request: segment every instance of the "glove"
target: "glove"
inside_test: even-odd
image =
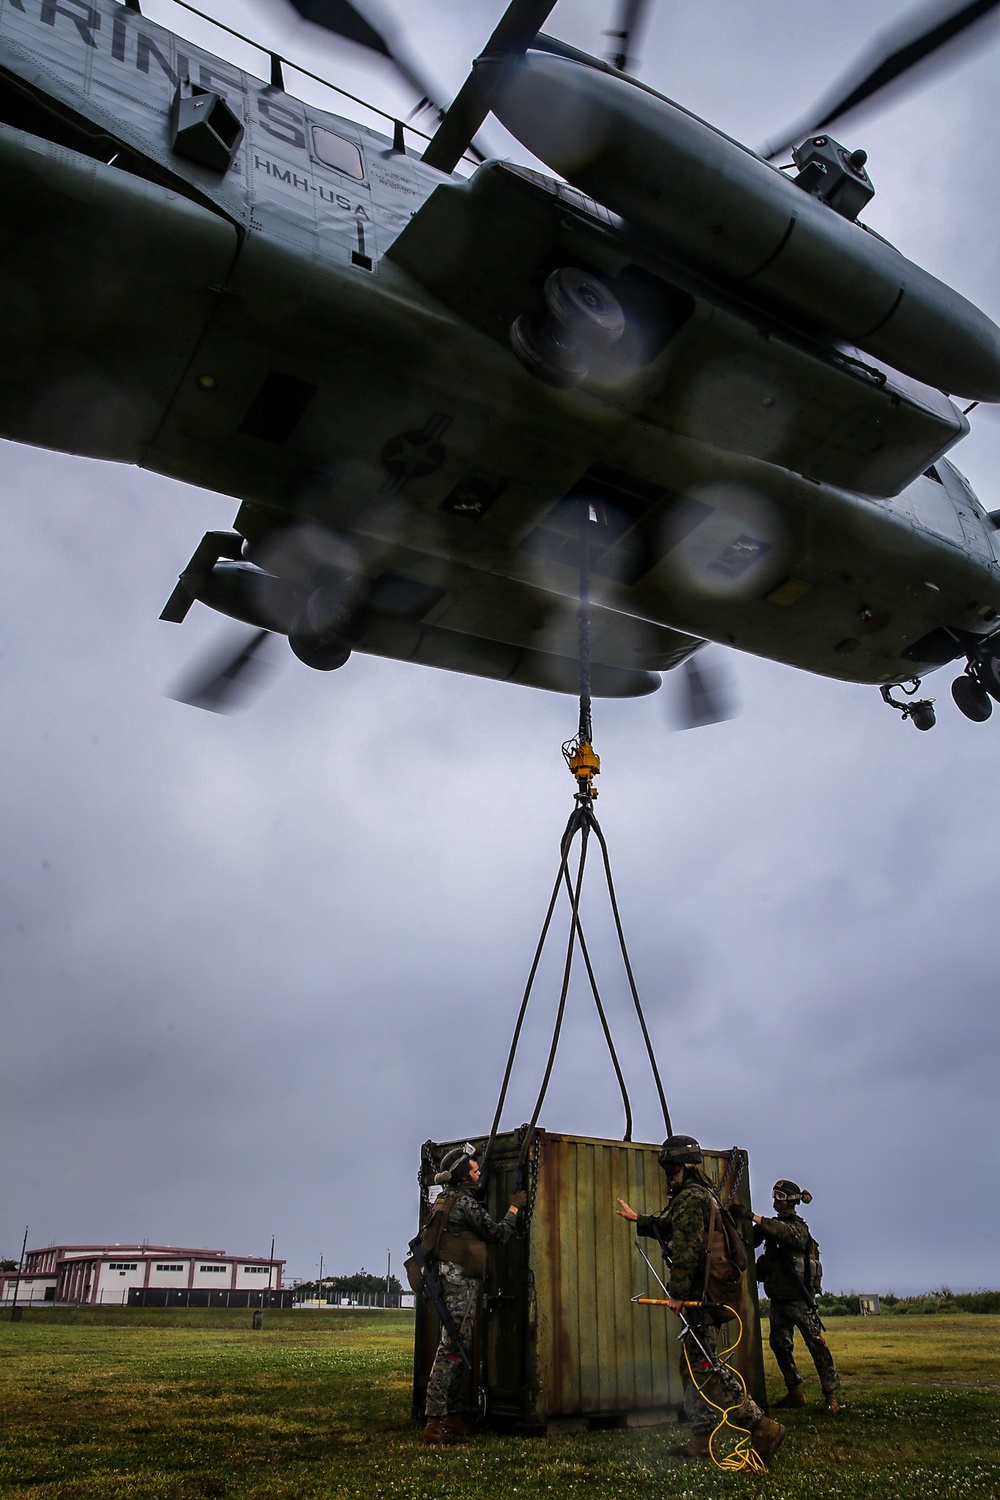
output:
[[[745,1222],[752,1222],[753,1218],[753,1214],[752,1209],[743,1203],[738,1202],[729,1206],[729,1211],[734,1219]]]
[[[525,1190],[519,1188],[512,1196],[510,1201],[512,1206],[520,1210],[525,1208],[527,1203],[527,1194]]]

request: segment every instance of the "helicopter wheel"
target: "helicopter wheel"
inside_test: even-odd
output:
[[[954,680],[951,688],[953,699],[962,713],[969,719],[975,722],[984,722],[992,715],[993,705],[991,698],[980,682],[967,673]]]
[[[564,266],[553,271],[545,282],[544,295],[547,308],[555,322],[581,341],[596,346],[609,346],[620,340],[625,328],[625,318],[620,304],[603,282],[586,271]]]
[[[984,653],[975,660],[975,672],[977,680],[990,696],[1000,703],[1000,658],[990,653]]]
[[[533,374],[546,383],[559,388],[570,388],[580,383],[587,374],[588,362],[581,346],[568,330],[551,318],[525,314],[516,319],[510,330],[511,345],[520,362]]]
[[[345,665],[351,655],[351,647],[341,639],[334,636],[324,638],[316,634],[301,616],[289,633],[289,645],[294,655],[308,667],[321,671],[333,671]]]

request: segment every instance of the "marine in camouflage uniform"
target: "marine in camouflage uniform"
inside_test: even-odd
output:
[[[480,1174],[474,1152],[462,1147],[446,1154],[434,1182],[445,1187],[450,1204],[436,1270],[444,1299],[466,1356],[471,1360],[476,1306],[487,1244],[505,1244],[514,1233],[518,1209],[524,1205],[525,1194],[517,1193],[502,1220],[496,1222],[471,1192]],[[468,1429],[458,1412],[462,1379],[467,1367],[449,1332],[443,1325],[426,1389],[424,1442],[449,1444],[467,1435]],[[461,1262],[448,1258],[449,1253],[461,1255]]]
[[[805,1406],[805,1397],[801,1390],[803,1378],[794,1358],[794,1332],[798,1329],[814,1362],[825,1398],[825,1412],[835,1415],[839,1408],[835,1393],[840,1385],[840,1378],[824,1334],[818,1311],[804,1298],[802,1284],[811,1237],[808,1225],[796,1211],[799,1201],[810,1202],[812,1197],[789,1180],[778,1180],[773,1189],[775,1218],[754,1216],[756,1245],[764,1244],[764,1251],[757,1263],[757,1275],[770,1302],[770,1326],[769,1343],[789,1392],[778,1405],[783,1408]]]
[[[619,1215],[633,1219],[639,1236],[656,1236],[657,1225],[670,1255],[668,1296],[677,1302],[702,1300],[704,1293],[707,1243],[716,1196],[713,1184],[701,1168],[702,1154],[697,1142],[688,1137],[669,1137],[660,1152],[660,1163],[669,1176],[670,1196],[667,1208],[657,1215],[637,1215],[619,1198]],[[737,1375],[721,1363],[714,1372],[705,1354],[715,1361],[719,1326],[712,1312],[687,1309],[683,1313],[706,1352],[702,1352],[689,1334],[679,1357],[685,1415],[693,1431],[690,1442],[670,1449],[672,1457],[709,1458],[709,1439],[722,1417],[718,1407],[730,1408],[729,1421],[750,1431],[753,1448],[766,1464],[784,1437],[785,1428],[768,1418],[743,1387]]]

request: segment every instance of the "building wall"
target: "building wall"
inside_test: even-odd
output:
[[[56,1246],[27,1252],[17,1299],[26,1303],[51,1301],[116,1305],[127,1304],[132,1288],[225,1292],[231,1290],[267,1293],[280,1290],[284,1261],[273,1262],[226,1256],[218,1252],[170,1247],[165,1246]],[[14,1299],[15,1273],[0,1274],[0,1303]]]

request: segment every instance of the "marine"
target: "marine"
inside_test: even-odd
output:
[[[794,1333],[798,1329],[815,1364],[824,1397],[824,1412],[833,1415],[840,1409],[836,1394],[841,1382],[815,1303],[815,1295],[820,1289],[822,1268],[819,1261],[819,1249],[806,1223],[796,1211],[799,1203],[810,1203],[812,1194],[785,1178],[773,1184],[774,1218],[753,1215],[755,1244],[765,1246],[757,1262],[757,1278],[770,1302],[770,1326],[769,1343],[787,1386],[787,1394],[776,1406],[787,1409],[806,1406],[806,1399],[802,1389],[803,1379],[794,1359]]]
[[[445,1154],[433,1182],[446,1190],[433,1206],[432,1217],[440,1216],[435,1237],[436,1272],[446,1306],[459,1340],[458,1346],[442,1321],[439,1343],[428,1379],[425,1406],[426,1423],[422,1440],[429,1444],[450,1444],[464,1440],[470,1430],[460,1413],[461,1379],[471,1357],[478,1291],[485,1271],[487,1244],[505,1244],[514,1233],[518,1211],[526,1205],[526,1193],[516,1192],[502,1220],[495,1222],[473,1193],[481,1173],[474,1146],[468,1143]]]
[[[703,1154],[696,1139],[674,1134],[663,1143],[658,1162],[668,1177],[669,1205],[656,1215],[639,1215],[620,1197],[617,1214],[636,1225],[637,1235],[658,1238],[669,1253],[670,1270],[668,1292],[670,1309],[680,1315],[685,1301],[704,1301],[708,1274],[709,1238],[718,1202],[713,1185],[702,1168]],[[680,1367],[685,1413],[693,1433],[687,1442],[669,1449],[671,1457],[711,1460],[710,1439],[719,1421],[719,1411],[708,1398],[710,1394],[722,1407],[734,1406],[731,1422],[750,1431],[752,1449],[765,1466],[786,1436],[784,1426],[767,1416],[745,1392],[736,1375],[722,1364],[713,1371],[705,1356],[715,1361],[719,1328],[725,1315],[708,1306],[702,1310],[688,1309],[683,1311],[705,1353],[688,1336],[681,1354]]]

